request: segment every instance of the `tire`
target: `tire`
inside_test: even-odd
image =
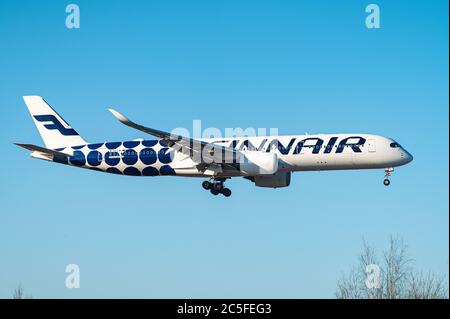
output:
[[[208,181],[204,181],[202,182],[202,186],[205,190],[209,190],[211,187],[211,183]]]
[[[230,189],[228,188],[223,188],[222,193],[225,197],[230,197],[232,193]]]
[[[389,186],[390,184],[390,180],[388,179],[384,179],[383,183],[384,183],[385,186]]]
[[[216,183],[214,183],[212,187],[215,190],[219,192],[221,192],[223,188],[223,184],[220,182]]]
[[[213,188],[210,189],[211,194],[216,195],[220,194],[219,193],[219,191],[218,191]]]

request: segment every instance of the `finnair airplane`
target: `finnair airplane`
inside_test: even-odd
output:
[[[201,186],[215,195],[222,194],[228,198],[231,194],[231,190],[223,185],[226,180],[235,177],[243,177],[253,182],[256,186],[276,188],[289,186],[292,172],[302,171],[373,169],[385,169],[384,185],[388,186],[390,182],[389,178],[395,167],[412,162],[413,156],[391,138],[368,134],[330,134],[283,136],[231,137],[194,139],[146,127],[135,123],[113,109],[108,109],[119,121],[128,126],[153,136],[157,139],[99,143],[87,143],[41,96],[23,96],[24,99],[46,147],[27,144],[15,144],[31,151],[30,157],[115,174],[137,176],[161,176],[170,175],[205,178]]]

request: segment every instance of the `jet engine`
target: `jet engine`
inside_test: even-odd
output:
[[[273,188],[286,187],[290,185],[291,173],[292,172],[280,172],[273,175],[255,176],[253,178],[255,185],[255,186],[262,187],[268,187]]]
[[[271,175],[275,173],[278,169],[278,156],[274,153],[270,153],[258,151],[247,151],[243,152],[244,156],[243,160],[239,164],[240,171],[246,174],[251,176],[266,175]]]

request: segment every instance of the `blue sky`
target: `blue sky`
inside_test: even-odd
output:
[[[386,247],[390,233],[404,238],[416,267],[448,277],[449,262],[448,41],[448,1],[376,1],[381,10],[381,29],[365,28],[365,7],[370,1],[122,1],[76,1],[81,10],[81,29],[66,29],[65,1],[3,1],[0,5],[0,115],[2,119],[0,142],[3,149],[0,189],[3,203],[0,212],[0,297],[9,297],[20,282],[35,298],[123,297],[154,298],[262,297],[285,298],[333,297],[338,279],[356,260],[364,239],[380,249]],[[143,138],[143,134],[119,124],[106,109],[112,106],[145,125],[165,130],[192,126],[192,120],[201,119],[203,127],[277,127],[281,134],[356,132],[381,134],[394,138],[415,156],[413,163],[395,170],[390,187],[383,187],[381,170],[295,173],[289,188],[272,190],[254,187],[249,181],[237,178],[227,182],[234,194],[229,198],[215,197],[201,189],[201,180],[175,177],[128,177],[105,174],[34,160],[12,142],[43,144],[21,97],[33,94],[41,95],[89,142]],[[81,289],[65,288],[65,267],[72,262],[81,266]]]

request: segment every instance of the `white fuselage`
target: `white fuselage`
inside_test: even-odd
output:
[[[32,157],[64,164],[115,174],[134,176],[150,176],[171,175],[209,178],[202,182],[202,187],[215,195],[221,194],[228,198],[231,194],[231,190],[223,186],[226,179],[234,177],[243,177],[251,181],[258,187],[280,188],[289,186],[292,172],[303,171],[370,169],[385,169],[384,185],[390,185],[389,177],[394,167],[412,162],[413,156],[391,138],[368,134],[331,134],[276,136],[233,137],[196,139],[167,132],[137,124],[113,108],[108,109],[118,121],[127,126],[158,138],[150,140],[137,140],[120,142],[88,143],[40,96],[23,96],[24,100],[46,147],[23,143],[15,144],[32,152]]]
[[[241,150],[248,148],[246,141],[249,141],[254,147],[262,147],[262,151],[268,151],[276,153],[280,161],[279,167],[281,171],[303,171],[326,170],[357,169],[369,169],[393,167],[403,165],[411,161],[412,157],[408,152],[401,147],[391,147],[390,144],[395,142],[392,139],[381,136],[368,134],[318,134],[316,135],[306,135],[259,137],[237,138],[229,139],[236,142],[236,147]],[[280,147],[275,146],[274,140],[278,140]],[[344,139],[348,139],[349,142],[340,144]],[[212,142],[219,139],[209,139],[205,141]],[[298,144],[304,142],[301,146]]]
[[[376,135],[364,134],[319,134],[313,135],[240,137],[200,139],[206,142],[237,149],[244,153],[252,152],[275,153],[278,160],[276,173],[281,172],[327,170],[362,169],[390,168],[406,164],[412,160],[412,155],[390,138]],[[73,156],[48,158],[43,157],[37,153],[32,153],[32,156],[57,162],[112,173],[137,176],[176,175],[180,176],[201,177],[221,176],[225,177],[257,175],[238,169],[211,170],[207,167],[200,166],[189,156],[165,146],[159,140],[136,140],[135,141],[89,144],[57,149],[62,152],[73,152]]]

